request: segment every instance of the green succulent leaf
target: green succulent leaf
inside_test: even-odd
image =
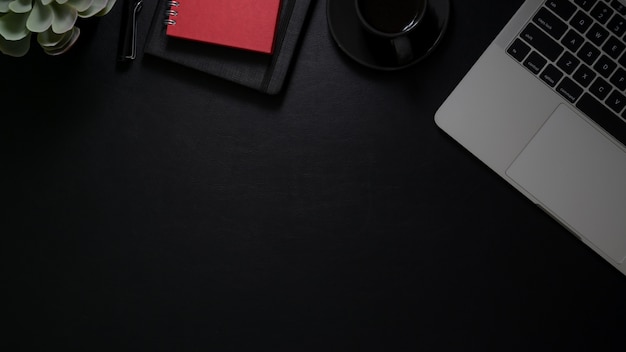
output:
[[[80,33],[80,29],[78,27],[74,27],[69,31],[61,35],[61,40],[54,46],[42,46],[46,54],[51,55],[58,55],[63,53],[70,49],[75,43],[78,38]]]
[[[26,24],[27,29],[33,32],[39,33],[49,29],[54,19],[53,12],[50,6],[44,6],[39,2],[35,2],[35,4],[32,11],[31,11]]]
[[[99,13],[105,9],[106,9],[108,4],[109,0],[94,0],[91,6],[85,10],[80,12],[79,11],[79,16],[83,18],[88,18],[93,16]]]
[[[67,0],[67,4],[72,6],[73,7],[80,13],[85,11],[92,5],[95,0]]]
[[[15,0],[10,3],[9,4],[8,9],[16,13],[24,13],[29,12],[32,8],[32,0]]]
[[[0,50],[3,54],[15,57],[21,57],[25,55],[30,50],[31,34],[29,33],[25,37],[19,40],[7,40],[0,36]]]
[[[45,31],[37,34],[37,42],[43,47],[53,47],[57,45],[63,40],[64,36],[64,34],[59,34],[55,33],[50,29],[49,29]]]
[[[9,7],[10,3],[14,0],[0,0],[0,13],[5,13],[9,12]]]
[[[20,40],[27,36],[30,33],[26,27],[26,22],[29,14],[14,13],[10,12],[5,14],[0,17],[0,36],[7,40],[14,41]]]
[[[51,25],[52,29],[55,33],[64,33],[70,30],[74,25],[76,21],[77,17],[77,10],[65,4],[64,5],[58,4],[54,4],[50,6],[53,13],[53,20]]]
[[[100,12],[95,15],[98,16],[103,16],[109,13],[111,9],[112,9],[116,2],[116,0],[108,0],[107,4]]]

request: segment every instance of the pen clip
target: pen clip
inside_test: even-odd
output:
[[[137,31],[138,15],[143,6],[143,0],[127,0],[129,6],[124,9],[122,26],[120,36],[121,34],[120,40],[118,60],[121,61],[132,60],[136,58],[137,50]]]

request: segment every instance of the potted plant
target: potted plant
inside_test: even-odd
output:
[[[75,25],[78,18],[86,18],[106,15],[114,5],[117,0],[0,0],[0,52],[7,55],[18,57],[23,56],[30,50],[31,42],[35,40],[48,55],[56,55],[66,52],[76,41],[81,31]]]

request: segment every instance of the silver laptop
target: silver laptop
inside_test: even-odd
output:
[[[438,126],[537,205],[547,212],[622,273],[626,275],[626,40],[626,0],[527,0],[471,69],[436,113],[435,120]]]

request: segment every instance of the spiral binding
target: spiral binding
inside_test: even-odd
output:
[[[167,1],[167,6],[168,4],[169,8],[165,13],[167,17],[164,21],[165,26],[166,25],[176,25],[176,20],[170,18],[178,16],[178,12],[172,8],[176,7],[180,7],[180,2],[175,0],[169,0],[171,1]]]

